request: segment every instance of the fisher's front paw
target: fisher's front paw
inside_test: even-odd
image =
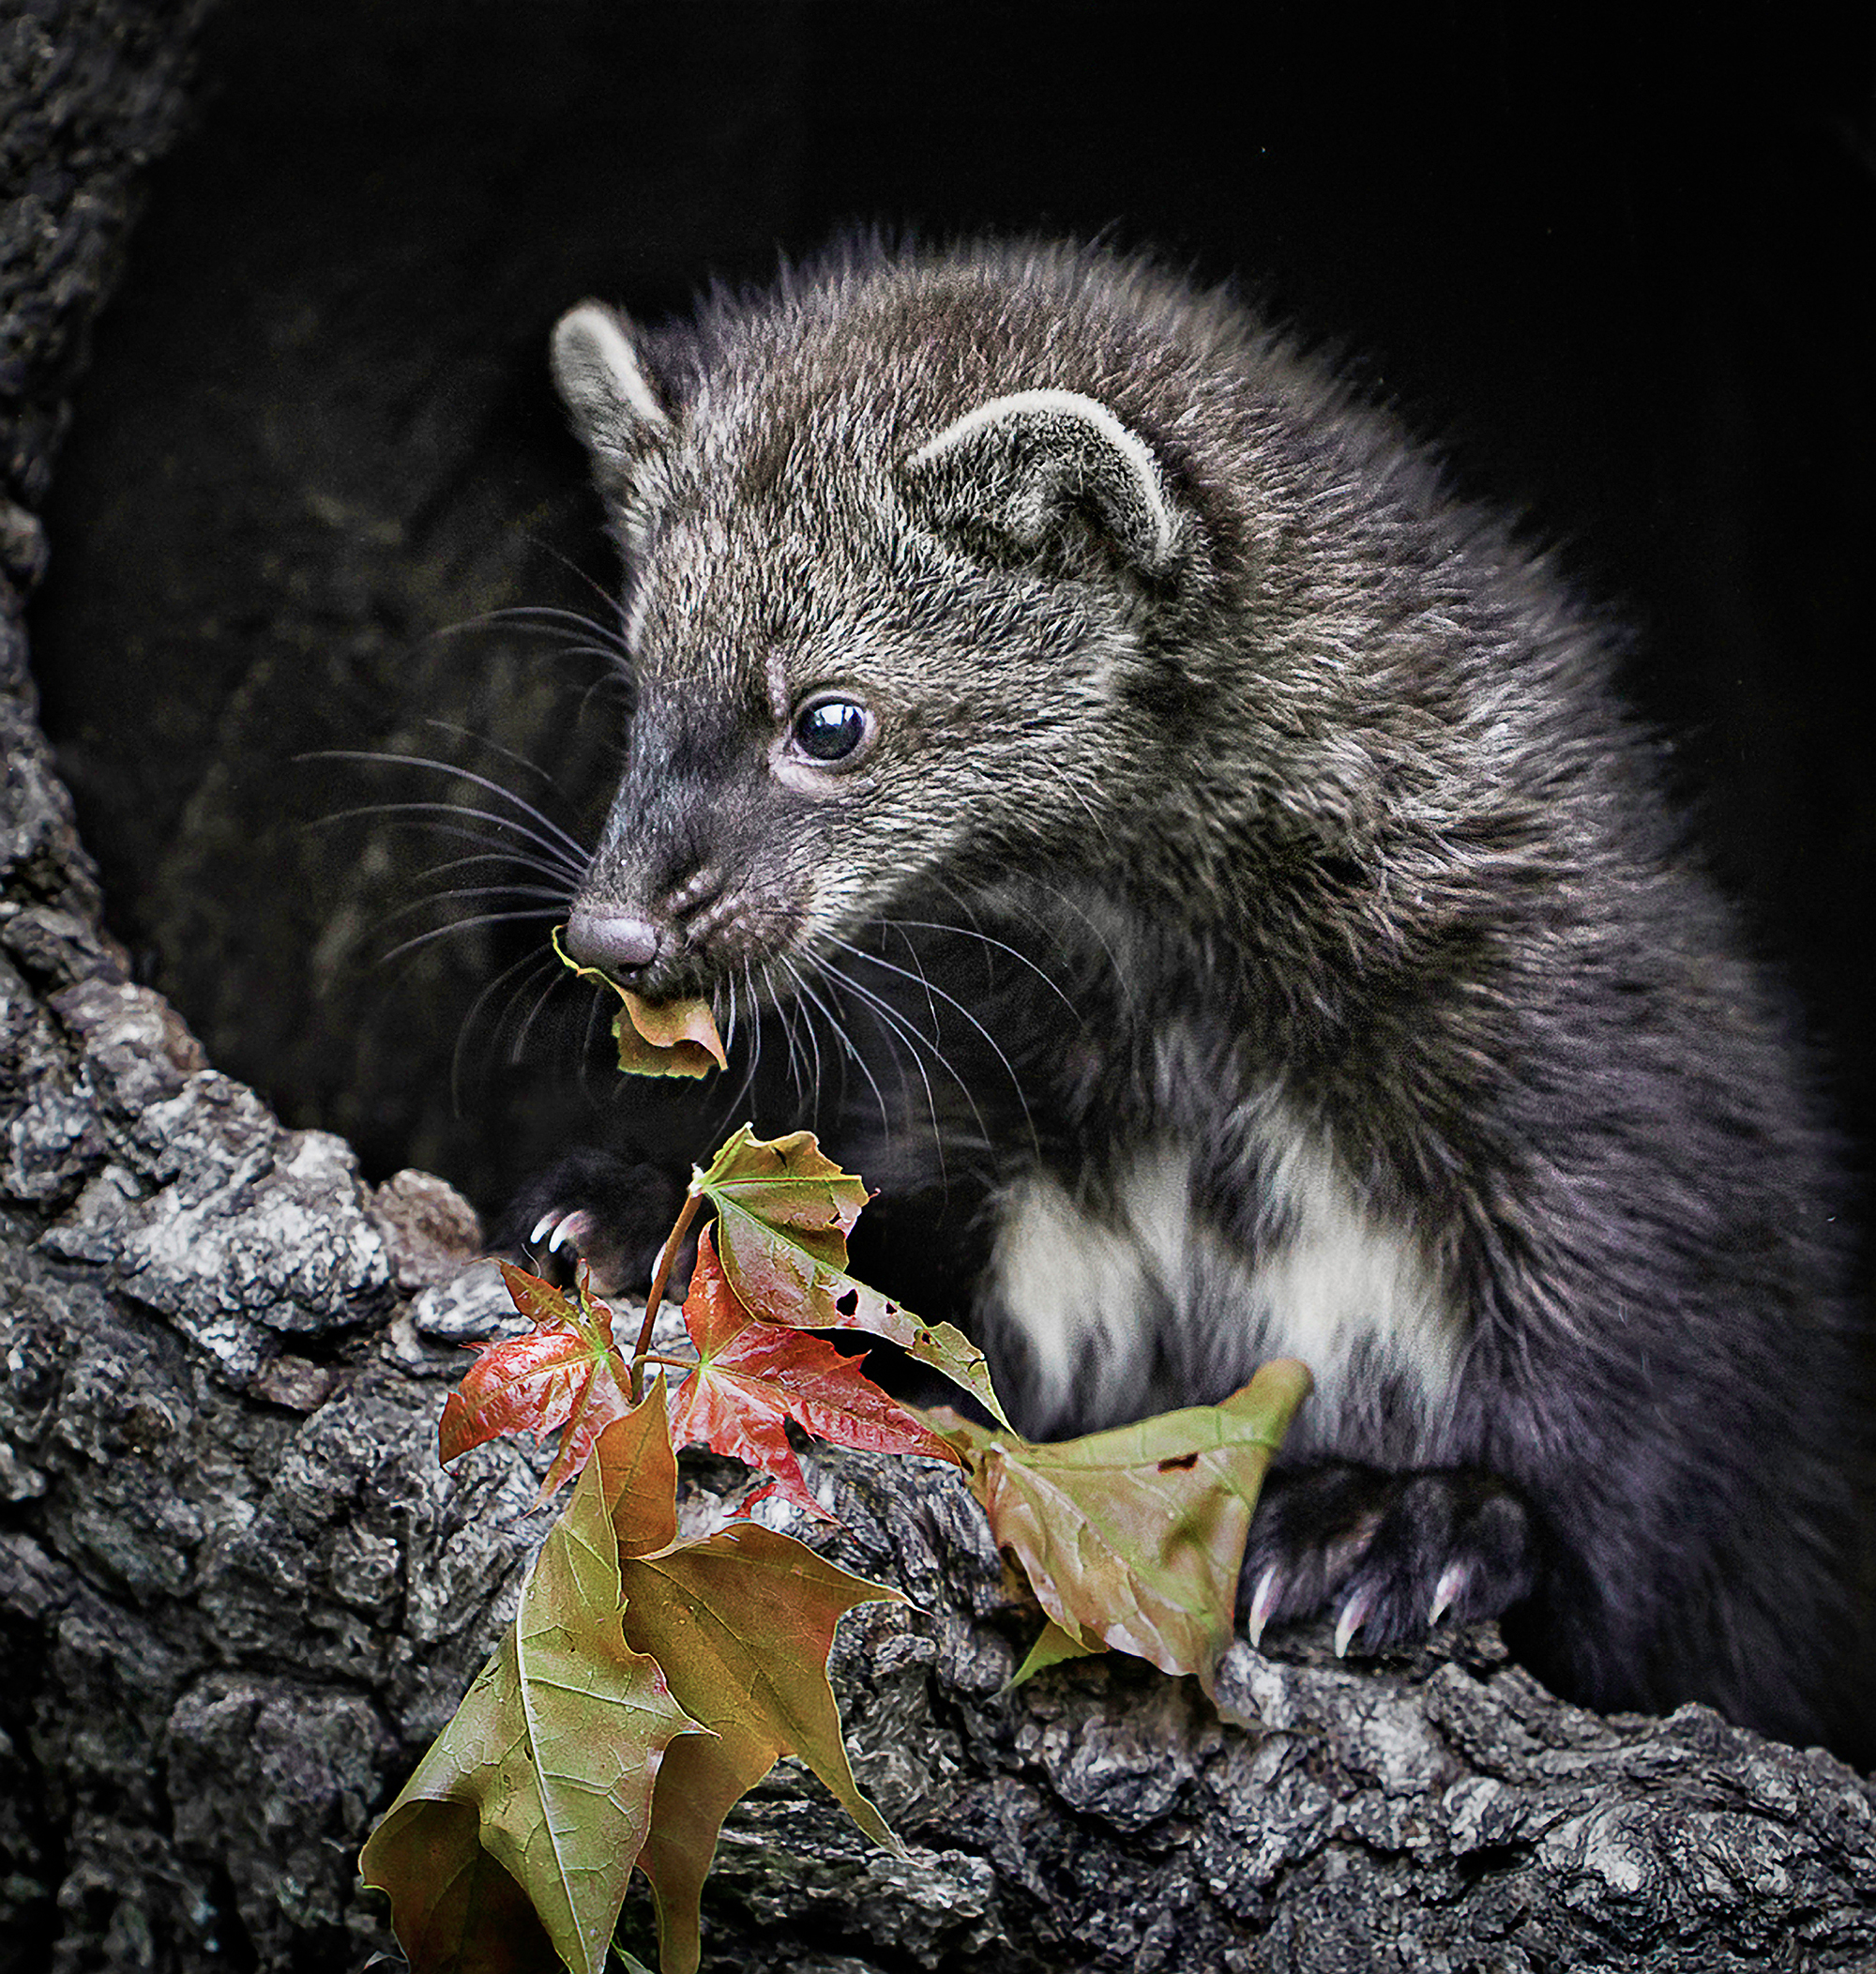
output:
[[[1393,1473],[1352,1465],[1325,1465],[1269,1476],[1252,1523],[1239,1594],[1245,1628],[1255,1645],[1270,1623],[1308,1617],[1328,1605],[1336,1614],[1335,1650],[1378,1652],[1420,1640],[1445,1617],[1466,1622],[1497,1617],[1531,1590],[1536,1578],[1530,1514],[1513,1488],[1476,1469]]]
[[[685,1184],[662,1166],[591,1149],[568,1155],[523,1190],[503,1222],[503,1246],[524,1253],[531,1267],[552,1279],[570,1283],[579,1261],[587,1263],[595,1290],[605,1297],[645,1292],[661,1248],[683,1205]],[[695,1251],[693,1237],[673,1268],[670,1284],[681,1298]]]

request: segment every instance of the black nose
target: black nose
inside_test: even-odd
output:
[[[580,964],[594,966],[613,975],[635,973],[651,964],[658,954],[658,930],[643,919],[619,912],[585,910],[577,907],[569,913],[565,938],[567,952]]]

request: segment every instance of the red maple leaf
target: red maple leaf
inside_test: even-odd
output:
[[[582,1468],[601,1430],[630,1409],[613,1341],[611,1308],[587,1292],[583,1268],[576,1302],[544,1281],[503,1262],[501,1271],[518,1309],[534,1322],[535,1329],[516,1338],[473,1345],[478,1359],[446,1401],[439,1428],[442,1462],[501,1435],[531,1429],[538,1441],[564,1427],[561,1444],[539,1491],[543,1501]]]
[[[701,1361],[677,1393],[672,1419],[673,1439],[679,1446],[701,1443],[773,1476],[778,1491],[816,1516],[831,1519],[809,1490],[783,1427],[790,1419],[820,1439],[850,1448],[957,1460],[948,1444],[861,1373],[858,1357],[848,1357],[819,1337],[792,1326],[761,1320],[742,1303],[721,1270],[708,1229],[700,1238],[697,1260],[683,1313]]]

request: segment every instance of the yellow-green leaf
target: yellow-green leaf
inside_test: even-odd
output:
[[[694,1974],[700,1959],[699,1902],[724,1815],[785,1754],[798,1756],[815,1772],[870,1837],[896,1850],[898,1842],[854,1781],[825,1667],[838,1618],[858,1603],[900,1599],[900,1592],[842,1572],[791,1538],[750,1523],[738,1523],[699,1541],[676,1542],[655,1554],[627,1555],[620,1563],[627,1640],[664,1667],[676,1703],[712,1733],[673,1740],[658,1774],[648,1834],[637,1860],[652,1884],[658,1921],[661,1974]],[[599,1438],[591,1470],[617,1526],[633,1522],[628,1499],[647,1473],[661,1476],[671,1448],[660,1412],[658,1427],[621,1420]]]
[[[564,1966],[521,1887],[479,1844],[477,1810],[465,1802],[414,1799],[406,1792],[372,1832],[360,1861],[364,1881],[392,1894],[395,1933],[413,1970],[447,1969],[450,1974],[563,1974]]]
[[[367,1845],[361,1863],[367,1881],[391,1892],[394,1926],[415,1969],[454,1966],[449,1951],[419,1962],[416,1945],[431,1941],[424,1921],[444,1903],[435,1876],[483,1871],[469,1850],[479,1847],[525,1891],[554,1951],[578,1974],[599,1974],[632,1867],[649,1827],[652,1790],[661,1757],[673,1738],[698,1726],[673,1699],[657,1663],[628,1645],[621,1629],[619,1557],[613,1525],[596,1463],[583,1471],[566,1512],[549,1534],[522,1592],[518,1615],[497,1651]],[[438,1819],[434,1805],[461,1805],[475,1815]],[[661,1386],[644,1405],[664,1406]],[[428,1860],[413,1882],[413,1860]]]
[[[700,1959],[699,1902],[723,1818],[783,1754],[797,1756],[818,1776],[868,1837],[896,1852],[900,1844],[853,1778],[825,1665],[838,1617],[857,1603],[897,1598],[900,1593],[842,1572],[788,1536],[744,1522],[659,1556],[627,1562],[628,1636],[671,1669],[674,1691],[716,1739],[675,1745],[654,1797],[650,1835],[640,1861],[655,1890],[663,1974],[693,1974]]]
[[[746,1124],[721,1147],[710,1167],[692,1183],[717,1209],[717,1249],[724,1271],[744,1304],[765,1320],[818,1329],[853,1329],[893,1342],[969,1392],[999,1420],[1008,1421],[991,1386],[984,1355],[953,1325],[929,1322],[848,1274],[845,1238],[867,1197],[864,1184],[822,1155],[812,1132],[801,1131],[771,1141],[759,1140]]]
[[[649,1003],[620,985],[601,969],[579,964],[564,951],[556,927],[550,936],[556,955],[580,979],[596,980],[613,993],[622,1004],[612,1024],[621,1071],[628,1073],[701,1077],[716,1069],[727,1069],[727,1057],[708,1002],[692,996],[664,1003]]]
[[[660,1370],[643,1402],[607,1429],[596,1443],[595,1457],[600,1467],[595,1480],[613,1518],[620,1558],[639,1556],[666,1547],[677,1540],[676,1460],[670,1430],[665,1377]]]
[[[1051,1618],[1008,1682],[1012,1690],[1051,1666],[1097,1653],[1101,1649],[1065,1631]]]
[[[1047,1615],[1062,1631],[1093,1650],[1112,1647],[1149,1660],[1168,1672],[1195,1674],[1210,1695],[1218,1662],[1233,1634],[1236,1587],[1252,1511],[1267,1465],[1311,1383],[1308,1370],[1292,1359],[1263,1365],[1250,1384],[1218,1406],[1188,1408],[1072,1441],[1039,1446],[961,1420],[947,1434],[965,1460],[966,1481],[986,1508],[998,1544],[1017,1555]]]

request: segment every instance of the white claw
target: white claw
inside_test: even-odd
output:
[[[1467,1586],[1471,1571],[1465,1563],[1456,1561],[1447,1566],[1436,1584],[1429,1618],[1429,1628],[1433,1628],[1455,1603]]]
[[[594,1231],[594,1221],[584,1210],[568,1211],[560,1221],[549,1241],[549,1253],[557,1254],[564,1249],[576,1259],[587,1244]]]
[[[1373,1592],[1361,1589],[1353,1595],[1344,1606],[1338,1622],[1334,1639],[1334,1648],[1338,1658],[1345,1658],[1349,1646],[1365,1622],[1372,1607]]]
[[[542,1215],[534,1227],[527,1239],[526,1245],[531,1248],[537,1247],[548,1231],[554,1223],[556,1219],[556,1209],[551,1209]]]
[[[1261,1643],[1262,1634],[1278,1600],[1278,1572],[1274,1565],[1265,1570],[1258,1581],[1249,1606],[1247,1618],[1247,1632],[1250,1643],[1255,1647]]]

